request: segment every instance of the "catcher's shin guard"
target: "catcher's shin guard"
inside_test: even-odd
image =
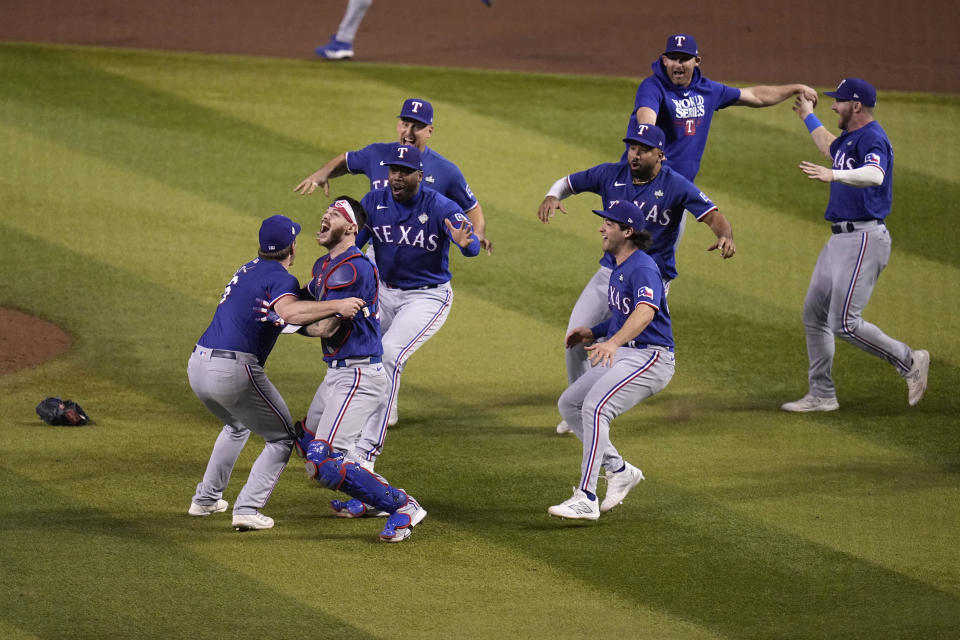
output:
[[[328,488],[339,490],[375,508],[389,513],[393,513],[408,503],[408,496],[403,490],[390,486],[383,477],[352,462],[344,461],[342,452],[335,452],[325,440],[313,440],[307,448],[308,469],[312,467],[313,471],[312,476],[322,485]]]

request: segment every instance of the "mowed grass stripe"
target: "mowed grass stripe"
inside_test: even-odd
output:
[[[638,492],[596,527],[558,527],[544,512],[575,483],[580,447],[553,434],[556,397],[564,386],[560,343],[570,306],[599,258],[592,195],[569,201],[572,215],[545,228],[533,216],[544,191],[557,176],[617,157],[624,100],[596,98],[611,87],[632,93],[635,82],[365,65],[319,66],[303,62],[77,49],[1,49],[0,66],[20,66],[0,118],[15,137],[17,179],[0,184],[25,213],[4,221],[4,302],[54,318],[78,334],[77,349],[55,363],[0,380],[5,391],[3,457],[10,471],[62,492],[86,511],[95,527],[147,517],[166,544],[184,545],[201,558],[227,552],[224,570],[301,601],[331,601],[337,593],[370,610],[388,600],[419,615],[425,637],[485,637],[498,627],[506,637],[581,637],[585,628],[614,636],[651,628],[657,637],[825,637],[934,635],[956,622],[957,572],[950,569],[957,442],[950,424],[958,406],[948,391],[960,379],[947,335],[956,273],[948,263],[902,251],[895,232],[892,267],[880,282],[898,284],[877,306],[877,323],[920,347],[925,337],[936,349],[931,389],[920,408],[907,409],[902,381],[883,364],[841,343],[837,362],[843,409],[829,416],[786,416],[775,408],[802,388],[806,371],[799,303],[821,242],[826,188],[798,180],[791,165],[766,189],[797,206],[754,203],[749,179],[739,188],[732,168],[709,194],[730,200],[742,254],[725,264],[702,252],[710,233],[694,224],[681,250],[681,277],[671,298],[678,338],[678,375],[665,392],[616,421],[614,439],[650,476]],[[321,516],[330,493],[309,484],[292,464],[270,503],[278,528],[262,536],[231,535],[226,520],[197,522],[182,515],[218,429],[187,388],[183,373],[189,347],[206,324],[226,277],[252,254],[250,238],[260,218],[279,209],[307,222],[326,200],[292,195],[293,184],[340,150],[392,137],[392,117],[400,98],[417,92],[433,100],[440,118],[433,146],[459,162],[483,202],[498,250],[493,259],[452,257],[457,302],[448,326],[417,355],[404,380],[400,424],[378,469],[426,503],[432,514],[408,548],[376,544],[377,522],[344,522]],[[267,369],[296,413],[303,411],[323,373],[316,348],[295,337],[282,340]],[[36,431],[32,407],[53,386],[69,389],[102,423],[94,429]],[[130,225],[110,240],[133,241],[133,251],[72,246],[49,230],[70,215],[66,228],[88,244],[124,220],[107,208],[126,211]],[[946,324],[911,323],[911,298],[895,292],[911,280]],[[396,628],[378,620],[353,620],[332,603],[321,614],[382,638]],[[369,94],[351,111],[327,106],[333,89]],[[708,162],[719,167],[753,166],[733,145],[716,145],[727,154]],[[796,256],[763,235],[779,227],[798,236]],[[47,296],[52,289],[96,294],[68,308]],[[27,79],[51,74],[80,106]],[[103,82],[104,114],[96,96],[69,77],[89,71],[90,82]],[[230,490],[234,494],[257,451],[255,444],[241,458]],[[71,189],[45,195],[43,175],[63,176]],[[295,269],[302,278],[319,251],[308,241]],[[770,136],[789,112],[733,110],[728,114],[771,115]],[[363,193],[363,177],[340,178],[333,189]],[[18,628],[50,629],[19,609]],[[155,153],[156,171],[130,150],[138,145]],[[934,539],[911,548],[903,533],[912,530]],[[597,119],[582,122],[587,103],[597,103]],[[316,574],[333,570],[339,579],[332,584]],[[897,527],[880,527],[894,513]],[[99,291],[122,292],[116,302]],[[227,106],[232,86],[239,104]]]

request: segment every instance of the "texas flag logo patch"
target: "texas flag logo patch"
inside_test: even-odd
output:
[[[868,153],[864,160],[865,164],[870,164],[880,166],[880,158],[878,154],[874,153]]]
[[[653,298],[653,289],[647,286],[643,286],[639,288],[637,297],[640,299],[646,298],[652,300]]]

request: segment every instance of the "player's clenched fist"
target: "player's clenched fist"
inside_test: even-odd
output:
[[[567,213],[561,202],[557,197],[548,195],[544,199],[538,209],[537,215],[540,221],[546,224],[554,216],[557,209],[558,209],[565,214]]]
[[[364,299],[353,297],[337,300],[329,300],[336,310],[336,314],[345,318],[353,318],[365,305]]]

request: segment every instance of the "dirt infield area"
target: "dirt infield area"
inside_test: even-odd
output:
[[[863,3],[812,0],[777,4],[762,0],[721,0],[650,4],[629,0],[491,0],[490,8],[479,0],[421,0],[413,2],[374,0],[354,41],[358,61],[644,77],[670,33],[693,33],[701,48],[705,76],[726,82],[761,83],[801,82],[816,86],[833,86],[844,76],[867,77],[878,89],[960,93],[960,12],[951,0],[924,0],[908,3],[886,0]],[[347,0],[241,0],[201,2],[194,0],[35,0],[31,2],[0,0],[0,40],[10,40],[262,55],[312,60],[314,48],[335,32]]]
[[[366,15],[355,42],[356,61],[643,77],[662,48],[667,35],[678,32],[693,33],[701,48],[705,76],[729,82],[760,83],[802,82],[816,86],[832,86],[845,76],[867,77],[878,89],[960,93],[960,15],[952,1],[926,0],[908,5],[890,0],[856,4],[819,0],[779,5],[762,0],[725,0],[660,4],[657,10],[632,0],[492,0],[489,7],[479,0],[423,0],[405,3],[376,0]],[[206,2],[191,0],[36,0],[32,2],[0,0],[0,40],[259,55],[314,60],[313,49],[335,32],[347,0],[241,0]],[[71,345],[69,336],[48,323],[0,307],[0,375],[27,367],[63,352]],[[318,60],[316,64],[356,64]]]

